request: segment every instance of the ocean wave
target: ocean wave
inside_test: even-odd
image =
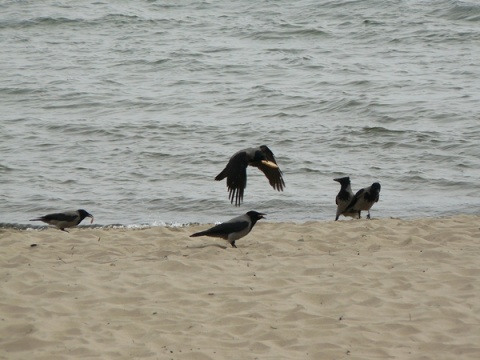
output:
[[[470,22],[476,22],[480,21],[480,4],[467,1],[463,1],[453,0],[448,2],[448,8],[436,10],[435,13],[439,13],[443,17],[454,20],[464,20]]]

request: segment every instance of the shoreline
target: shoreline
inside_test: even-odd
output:
[[[211,226],[219,223],[224,220],[229,220],[229,215],[224,218],[220,219],[214,223],[212,222],[204,222],[206,223],[196,222],[183,223],[177,222],[157,223],[151,224],[147,223],[131,224],[102,224],[98,223],[90,224],[82,224],[67,230],[90,230],[97,229],[104,230],[119,229],[134,230],[156,228],[185,228],[197,226]],[[396,220],[405,221],[438,220],[459,217],[480,217],[480,214],[472,213],[465,213],[461,214],[449,214],[429,217],[425,216],[393,217],[372,217],[371,221]],[[55,228],[46,224],[38,224],[36,225],[28,223],[0,223],[0,230],[35,231],[55,230]],[[281,220],[277,221],[268,217],[258,223],[281,224],[289,224],[302,225],[308,223],[335,223],[334,219],[319,219],[300,221],[285,221]],[[363,216],[361,219],[354,219],[341,216],[336,223],[355,221],[370,221]],[[236,215],[242,215],[240,213]]]

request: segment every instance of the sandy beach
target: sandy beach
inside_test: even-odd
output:
[[[238,241],[236,250],[222,240],[204,237],[189,238],[190,233],[208,228],[204,225],[180,228],[112,229],[77,228],[65,233],[51,228],[39,231],[0,229],[1,250],[0,255],[0,359],[261,359],[480,359],[480,216],[456,216],[451,218],[405,220],[395,219],[351,220],[297,223],[278,223],[261,220],[248,236]]]

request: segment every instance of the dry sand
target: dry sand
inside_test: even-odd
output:
[[[0,359],[276,359],[480,359],[480,216],[457,216],[452,218],[407,220],[387,219],[310,222],[302,224],[259,222],[250,234],[237,242],[237,250],[221,240],[209,238],[188,238],[189,234],[208,227],[125,229],[72,229],[69,234],[53,229],[38,231],[0,230]]]

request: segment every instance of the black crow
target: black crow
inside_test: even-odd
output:
[[[271,186],[278,191],[282,191],[285,186],[281,171],[276,162],[273,152],[267,146],[263,145],[256,148],[250,148],[239,151],[232,156],[223,171],[215,177],[215,180],[220,181],[227,178],[227,186],[231,203],[235,201],[235,205],[238,206],[242,203],[245,189],[247,185],[247,169],[248,165],[256,167],[262,171],[268,179]]]

